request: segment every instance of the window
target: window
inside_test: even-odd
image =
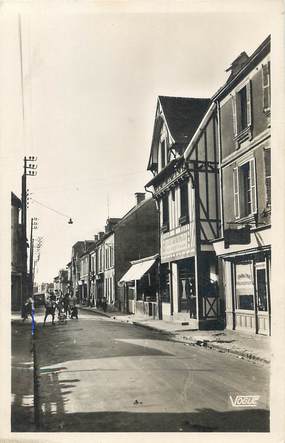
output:
[[[162,228],[163,232],[165,232],[169,230],[169,207],[168,194],[164,196],[162,200]]]
[[[255,164],[255,160],[251,158],[251,160],[233,169],[233,180],[234,202],[234,212],[235,218],[246,217],[252,215],[256,212],[257,208],[256,199],[256,183]]]
[[[242,263],[236,264],[236,308],[242,310],[254,310],[254,286],[253,265],[252,261],[247,263]]]
[[[161,264],[160,269],[160,285],[162,302],[170,303],[170,273],[169,269],[168,264]]]
[[[234,137],[240,137],[242,132],[243,135],[249,135],[249,129],[251,125],[251,84],[249,80],[248,83],[238,90],[232,98],[233,115],[234,133]]]
[[[261,263],[256,266],[256,273],[257,305],[258,311],[262,311],[264,312],[268,311],[267,289],[266,272],[266,268],[265,264]]]
[[[166,163],[166,143],[164,139],[161,143],[161,169],[163,169],[165,167]]]
[[[271,153],[270,149],[265,149],[264,152],[264,161],[265,177],[266,197],[266,208],[270,208],[271,206]]]
[[[114,265],[114,250],[112,245],[110,248],[111,262],[111,267],[115,266]]]
[[[246,87],[245,87],[241,89],[241,90],[238,94],[239,105],[240,109],[240,129],[242,130],[246,129],[248,123],[247,110],[247,94]]]
[[[114,278],[110,277],[110,298],[113,303],[113,279]]]
[[[189,212],[188,193],[188,182],[184,182],[180,187],[180,216],[179,220],[180,224],[184,224],[188,222],[189,220]]]
[[[99,271],[102,272],[103,270],[103,253],[102,246],[99,251]]]
[[[265,112],[269,110],[270,108],[271,97],[270,80],[270,62],[266,63],[268,64],[262,65],[263,81],[263,109]]]

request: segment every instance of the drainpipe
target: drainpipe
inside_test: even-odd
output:
[[[158,214],[159,227],[158,232],[158,249],[159,253],[158,260],[158,312],[159,320],[162,320],[162,307],[161,290],[161,286],[160,282],[161,274],[160,267],[161,269],[161,240],[160,235],[161,237],[160,228],[160,208],[158,199],[153,192],[148,189],[146,185],[144,187],[145,191],[151,194],[153,199],[155,200],[157,212]]]
[[[195,283],[196,305],[196,318],[198,325],[198,329],[200,329],[200,318],[203,308],[202,304],[200,300],[200,270],[199,272],[200,264],[200,228],[199,205],[199,182],[197,162],[194,160],[194,174],[190,171],[189,164],[185,158],[185,167],[190,177],[194,191],[194,215],[195,237],[195,263],[194,267],[195,273]]]
[[[218,129],[218,150],[219,170],[219,180],[220,200],[220,208],[221,228],[221,238],[225,237],[224,236],[224,216],[223,199],[223,195],[222,191],[223,189],[222,170],[221,165],[222,161],[221,146],[221,133],[220,112],[220,105],[218,101],[215,101],[217,109]]]

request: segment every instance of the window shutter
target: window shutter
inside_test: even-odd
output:
[[[251,213],[255,213],[257,210],[257,205],[256,186],[256,176],[255,163],[255,159],[251,159],[250,162],[250,177],[251,197]]]
[[[239,218],[239,186],[238,173],[238,169],[236,166],[233,170],[233,182],[234,200],[234,214],[235,218]]]
[[[265,149],[264,152],[264,163],[265,175],[266,195],[266,206],[267,208],[271,206],[271,150],[269,149]]]
[[[250,79],[246,85],[246,89],[247,105],[247,124],[249,127],[252,123],[252,112],[251,95],[251,82]]]
[[[263,81],[263,109],[266,110],[270,108],[270,62],[266,63],[268,64],[262,65]]]
[[[236,99],[236,95],[233,95],[232,98],[232,105],[233,121],[233,125],[234,137],[236,137],[238,132],[237,121],[237,108]]]

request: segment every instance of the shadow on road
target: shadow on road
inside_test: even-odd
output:
[[[92,412],[73,412],[77,409],[71,402],[71,395],[81,380],[74,377],[74,372],[79,373],[90,369],[83,367],[73,366],[72,372],[68,370],[68,362],[77,360],[115,358],[139,356],[175,356],[175,354],[163,351],[151,346],[151,339],[155,342],[168,340],[160,335],[155,335],[151,332],[142,331],[132,328],[132,339],[143,342],[143,338],[149,341],[147,346],[139,345],[126,340],[130,337],[129,325],[113,323],[111,329],[109,320],[95,323],[86,317],[78,321],[70,321],[63,325],[53,326],[49,324],[44,328],[38,324],[36,347],[38,357],[41,394],[39,399],[40,417],[40,432],[269,432],[269,411],[262,409],[237,409],[226,411],[218,411],[212,408],[203,408],[188,412],[144,412],[142,403],[132,404],[132,411],[102,411],[96,403],[96,392],[92,401]],[[86,376],[82,372],[82,378]]]
[[[13,321],[11,331],[11,356],[12,354],[11,364],[11,432],[30,432],[34,430],[34,419],[33,396],[34,391],[33,382],[33,360],[31,338],[31,327],[28,323],[24,323],[21,321]]]
[[[64,325],[59,325],[53,326],[49,324],[45,327],[39,324],[37,327],[37,339],[36,343],[40,366],[44,367],[48,365],[53,365],[61,363],[67,360],[77,360],[86,359],[87,351],[90,358],[100,359],[104,358],[144,356],[174,356],[173,353],[162,351],[150,345],[146,346],[143,345],[143,339],[141,344],[135,344],[123,339],[129,339],[130,332],[125,329],[131,326],[112,323],[112,332],[110,336],[106,335],[97,335],[98,329],[105,329],[111,324],[104,320],[94,328],[94,321],[86,319],[81,319],[78,321],[71,321]],[[167,339],[160,335],[154,335],[153,332],[147,332],[143,331],[144,335],[150,340],[161,341],[166,341]],[[132,329],[133,338],[136,334],[141,339],[141,332]],[[83,331],[90,331],[85,334],[79,334]],[[105,344],[108,340],[108,345]],[[115,334],[114,327],[116,328]]]
[[[210,409],[199,409],[195,412],[187,413],[139,413],[139,407],[137,412],[125,412],[121,411],[115,412],[106,411],[102,412],[80,413],[67,414],[59,419],[53,415],[46,415],[42,430],[48,432],[269,432],[269,412],[261,409],[257,410],[242,410],[225,412],[221,412]]]

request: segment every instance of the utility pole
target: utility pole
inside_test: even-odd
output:
[[[21,196],[22,202],[21,223],[22,229],[23,255],[23,260],[24,286],[23,290],[24,299],[27,298],[29,284],[28,286],[27,252],[27,241],[28,243],[27,236],[27,176],[37,176],[37,166],[34,162],[36,163],[37,157],[33,156],[29,156],[28,159],[25,155],[24,160],[24,171],[22,177],[22,194]]]
[[[29,268],[30,278],[30,284],[31,292],[33,295],[33,282],[34,278],[33,265],[34,247],[33,230],[37,229],[38,227],[38,219],[34,217],[32,218],[31,219],[31,223],[30,242],[30,264]]]
[[[34,239],[33,242],[33,280],[34,282],[37,268],[37,263],[39,262],[40,258],[40,252],[42,245],[43,241],[43,237],[37,237],[37,239]]]

